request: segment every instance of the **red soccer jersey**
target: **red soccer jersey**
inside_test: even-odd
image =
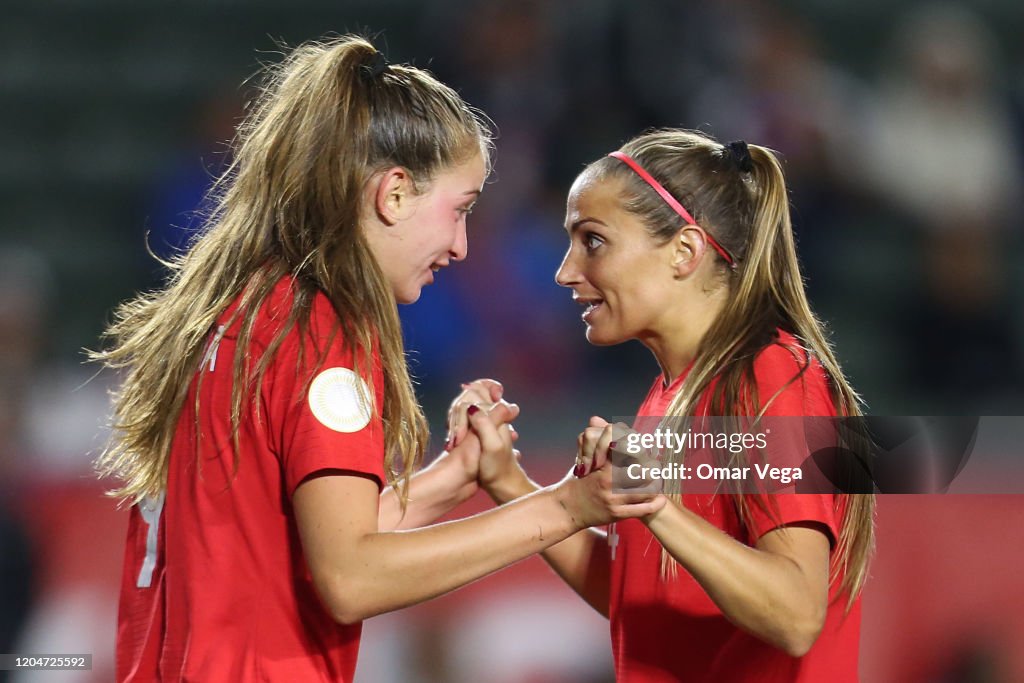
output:
[[[839,595],[837,580],[830,591],[830,602],[823,631],[807,655],[796,659],[730,623],[693,577],[680,567],[675,578],[662,580],[660,570],[662,547],[640,520],[632,519],[614,524],[609,536],[613,552],[610,604],[610,625],[618,683],[648,683],[757,681],[761,683],[826,681],[841,683],[857,681],[860,622],[860,598],[856,600],[849,614],[845,614],[846,595]],[[841,502],[832,495],[782,494],[774,496],[777,507],[770,516],[751,504],[751,521],[745,525],[739,520],[730,494],[683,494],[683,505],[740,541],[753,546],[762,535],[783,524],[805,521],[821,522],[829,531],[834,549],[842,520]],[[772,416],[828,416],[836,414],[824,371],[815,360],[800,378],[780,393],[765,414]],[[765,401],[792,379],[807,362],[790,334],[780,332],[778,342],[765,348],[755,360],[754,368],[760,400]],[[685,375],[666,388],[659,375],[637,414],[643,416],[663,416]],[[707,408],[707,391],[695,411],[703,415]]]
[[[235,305],[225,312],[211,336],[204,359],[190,387],[171,449],[167,490],[163,499],[132,507],[122,583],[117,646],[118,681],[200,681],[207,683],[254,681],[352,681],[362,625],[339,626],[320,603],[305,562],[291,504],[294,489],[311,474],[328,469],[345,470],[383,480],[384,433],[379,414],[368,403],[380,405],[384,384],[379,359],[374,355],[371,390],[353,370],[352,352],[343,347],[335,312],[323,293],[315,296],[306,335],[296,326],[287,334],[267,371],[254,408],[251,392],[244,395],[237,458],[231,444],[231,394],[238,323],[223,327]],[[254,365],[284,325],[292,300],[291,277],[278,283],[258,313],[247,355]]]

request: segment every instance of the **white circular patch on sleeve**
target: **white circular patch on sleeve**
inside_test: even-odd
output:
[[[310,408],[317,420],[327,427],[335,431],[349,433],[358,431],[367,426],[371,417],[370,390],[365,381],[349,368],[334,367],[323,371],[311,383],[308,396]]]

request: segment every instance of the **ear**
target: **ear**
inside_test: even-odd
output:
[[[376,188],[374,195],[374,206],[377,214],[381,221],[388,225],[393,225],[406,218],[412,213],[413,201],[415,194],[411,174],[406,168],[396,166],[386,170],[378,176]]]
[[[672,260],[672,266],[677,277],[682,278],[690,276],[697,268],[707,248],[706,234],[699,226],[687,225],[681,229],[673,239]]]

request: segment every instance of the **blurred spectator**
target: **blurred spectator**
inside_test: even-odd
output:
[[[66,674],[67,680],[92,681],[110,677],[113,632],[105,629],[115,610],[120,538],[109,533],[120,528],[112,502],[103,499],[90,471],[90,450],[98,447],[102,434],[98,427],[107,410],[106,384],[101,381],[88,382],[88,371],[77,365],[66,366],[54,362],[47,345],[57,286],[50,265],[34,251],[8,248],[0,251],[0,650],[4,653],[39,653],[94,654],[93,671]],[[10,677],[19,683],[52,680],[52,672],[36,671]]]
[[[48,265],[34,252],[8,248],[0,251],[0,653],[16,652],[16,645],[29,613],[36,586],[34,574],[36,567],[35,553],[22,514],[22,490],[25,479],[25,461],[30,447],[25,421],[26,395],[30,391],[38,361],[38,351],[43,340],[51,283]],[[9,672],[0,671],[0,681],[9,680]]]
[[[10,382],[21,385],[22,391],[30,386],[33,374],[38,368],[46,338],[47,313],[52,299],[54,284],[49,264],[35,251],[28,249],[5,247],[0,250],[0,375]]]
[[[56,277],[49,262],[33,249],[9,248],[0,249],[0,384],[3,388],[0,402],[6,406],[0,432],[3,447],[0,451],[0,469],[6,467],[19,476],[70,475],[74,477],[91,472],[89,450],[100,446],[103,435],[100,426],[106,414],[107,392],[106,378],[90,378],[90,371],[79,362],[57,363],[53,355],[52,338],[54,308],[59,305]]]
[[[895,37],[895,58],[888,60],[869,142],[870,172],[882,197],[904,214],[915,228],[924,267],[924,290],[921,301],[911,302],[906,330],[913,350],[914,371],[909,380],[946,401],[946,407],[968,412],[982,408],[965,406],[964,400],[978,396],[982,404],[1008,390],[1017,381],[1021,357],[1006,312],[1009,308],[1008,273],[1009,220],[1021,182],[1020,161],[1008,106],[995,65],[995,42],[984,22],[961,5],[936,4],[923,6],[911,13]]]

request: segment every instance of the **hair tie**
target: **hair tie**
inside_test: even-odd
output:
[[[381,52],[375,50],[360,67],[360,77],[367,82],[375,79],[388,69],[390,65],[388,61]]]
[[[753,161],[749,151],[748,144],[742,140],[736,140],[728,143],[725,147],[725,152],[735,167],[741,172],[748,173],[753,170]]]

